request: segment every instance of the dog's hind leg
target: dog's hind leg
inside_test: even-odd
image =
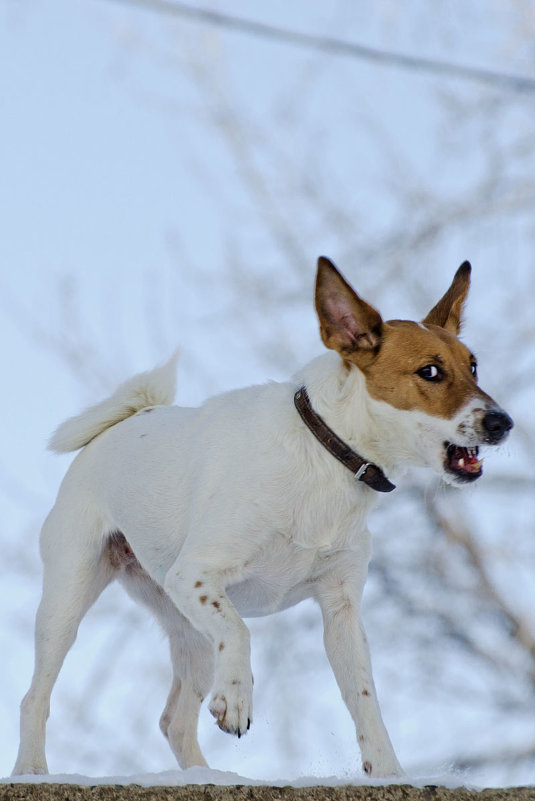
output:
[[[199,747],[197,736],[198,718],[202,702],[209,691],[213,680],[213,661],[212,648],[206,639],[196,631],[184,620],[185,628],[180,631],[170,634],[170,646],[173,669],[173,682],[168,699],[160,720],[160,727],[170,746],[181,768],[186,769],[195,765],[208,766]]]
[[[20,732],[20,745],[13,775],[48,773],[45,753],[46,720],[49,714],[50,695],[66,655],[76,638],[78,627],[84,615],[113,577],[113,571],[108,561],[102,558],[100,534],[102,529],[94,519],[90,522],[78,519],[76,523],[77,533],[71,526],[70,515],[64,515],[54,507],[44,524],[41,539],[41,549],[44,567],[43,594],[36,618],[35,637],[35,669],[30,688],[21,705]],[[84,539],[79,538],[83,527]]]
[[[154,582],[140,564],[123,534],[115,533],[107,539],[106,548],[110,561],[118,570],[117,577],[132,598],[148,607],[169,637],[173,674],[173,681],[165,708],[160,719],[160,727],[170,746],[180,766],[184,769],[196,765],[207,766],[197,741],[197,726],[200,707],[213,682],[213,652],[210,642],[194,628],[180,612],[161,586]]]

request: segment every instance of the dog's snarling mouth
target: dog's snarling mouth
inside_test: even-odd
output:
[[[474,481],[482,475],[482,461],[478,458],[479,450],[477,446],[472,448],[464,447],[447,442],[444,443],[446,452],[445,461],[445,469],[462,481],[467,482]]]

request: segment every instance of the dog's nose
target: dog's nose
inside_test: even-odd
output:
[[[495,410],[493,411],[488,411],[483,418],[482,423],[486,436],[486,441],[491,444],[497,444],[502,440],[514,425],[513,420],[504,412]]]

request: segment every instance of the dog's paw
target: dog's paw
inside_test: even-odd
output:
[[[394,756],[390,759],[382,759],[379,757],[373,761],[368,760],[364,760],[362,764],[363,772],[367,775],[374,778],[389,779],[399,779],[406,778],[406,774]]]
[[[12,772],[11,776],[32,775],[48,775],[48,768],[45,760],[38,760],[29,762],[17,761],[17,762]]]
[[[209,706],[209,710],[216,720],[217,724],[221,730],[241,737],[249,730],[252,720],[252,679],[248,681],[240,681],[235,679],[224,683],[214,690]]]

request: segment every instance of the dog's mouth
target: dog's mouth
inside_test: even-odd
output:
[[[459,446],[445,441],[445,457],[444,464],[446,470],[464,482],[474,481],[482,475],[482,460],[478,459],[479,451],[478,446],[471,448]]]

